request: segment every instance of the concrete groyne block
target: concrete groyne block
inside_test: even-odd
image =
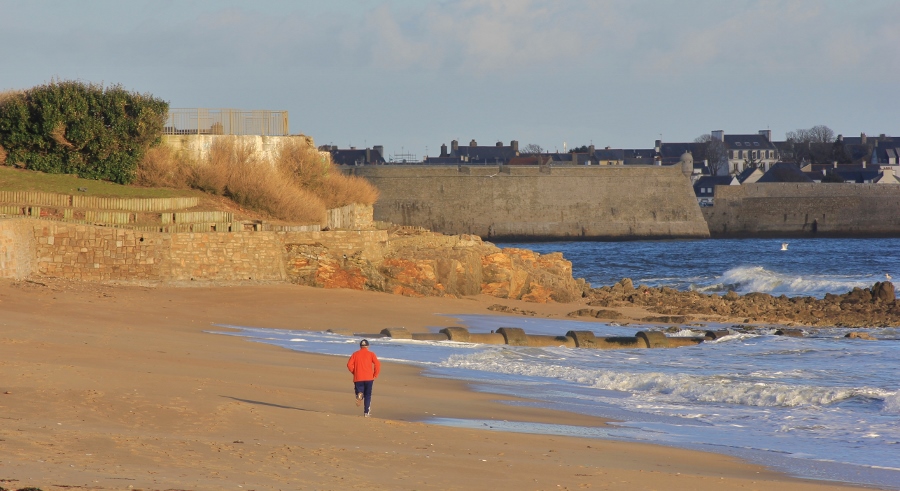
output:
[[[664,333],[657,331],[640,331],[636,334],[636,338],[642,340],[647,348],[665,348],[669,347],[669,338]]]
[[[450,341],[463,342],[470,342],[470,334],[468,329],[462,327],[453,326],[441,329],[439,332],[445,334]]]
[[[502,335],[505,341],[505,344],[515,346],[528,346],[528,337],[522,328],[518,328],[504,327],[497,329],[497,332]]]
[[[705,338],[703,337],[667,337],[667,347],[674,348],[674,347],[693,346],[704,342]]]
[[[646,348],[645,343],[637,337],[629,337],[613,337],[597,338],[597,344],[596,348],[601,349],[623,349]]]
[[[568,331],[565,336],[572,338],[576,347],[585,348],[599,348],[598,341],[594,333],[590,331]]]
[[[540,335],[526,335],[526,346],[533,347],[561,347],[575,348],[576,344],[573,338],[566,336]]]

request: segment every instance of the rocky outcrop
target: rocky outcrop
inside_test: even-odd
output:
[[[519,299],[534,302],[568,302],[582,298],[588,285],[582,280],[573,280],[571,263],[558,253],[542,255],[529,250],[509,248],[502,249],[475,236],[467,235],[450,236],[432,232],[405,229],[390,234],[381,251],[367,254],[360,252],[349,256],[320,244],[292,244],[286,246],[286,263],[289,267],[288,277],[295,283],[328,288],[342,288],[381,291],[410,296],[461,296],[485,294],[500,298]]]
[[[677,291],[667,287],[653,288],[642,285],[635,287],[630,279],[626,278],[615,285],[594,289],[588,294],[588,305],[596,307],[626,307],[639,306],[660,316],[643,320],[664,322],[663,318],[675,319],[682,315],[684,320],[696,319],[699,315],[708,320],[788,324],[811,326],[872,327],[900,326],[900,303],[896,299],[894,285],[889,282],[880,282],[867,289],[856,288],[843,295],[826,294],[824,298],[775,296],[763,293],[749,293],[743,296],[731,291],[724,295]],[[597,317],[596,310],[583,309],[570,315]]]

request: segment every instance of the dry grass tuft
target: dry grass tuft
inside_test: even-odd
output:
[[[145,153],[142,161],[137,167],[135,184],[144,187],[160,187],[178,189],[185,189],[190,188],[189,182],[190,178],[190,167],[182,161],[172,148],[164,145],[160,145],[149,148]]]
[[[51,138],[57,143],[67,148],[72,149],[75,147],[71,142],[67,140],[65,136],[66,128],[64,123],[60,122],[53,129],[50,134]]]
[[[305,223],[323,223],[325,215],[325,206],[318,197],[296,185],[285,172],[259,157],[252,145],[238,142],[235,138],[220,138],[215,141],[210,149],[209,158],[193,167],[192,187],[223,195],[243,206],[266,213],[280,220]]]
[[[356,203],[369,205],[374,204],[378,197],[378,190],[366,180],[355,176],[346,176],[332,163],[328,154],[319,151],[302,140],[292,140],[282,145],[276,158],[276,166],[284,170],[293,176],[298,185],[316,194],[325,204],[327,208],[335,208]]]
[[[199,189],[211,194],[227,197],[244,207],[265,213],[277,219],[299,223],[323,223],[326,208],[334,208],[354,203],[373,204],[378,198],[377,189],[362,178],[344,175],[331,163],[330,158],[302,139],[289,139],[280,146],[273,161],[260,156],[252,145],[230,137],[219,137],[214,140],[207,157],[195,162],[180,157],[172,150],[164,146],[149,149],[137,171],[138,183],[143,186]]]
[[[5,90],[0,92],[0,107],[7,101],[13,98],[18,97],[24,96],[24,91],[20,90]]]

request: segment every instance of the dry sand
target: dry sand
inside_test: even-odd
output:
[[[58,281],[38,283],[0,280],[0,488],[185,490],[410,489],[523,489],[796,490],[840,489],[848,486],[799,480],[725,456],[650,445],[441,427],[417,422],[430,416],[602,425],[604,421],[586,416],[501,404],[505,397],[469,391],[464,383],[422,377],[414,367],[385,364],[375,387],[374,418],[363,418],[353,399],[351,380],[343,358],[303,354],[238,338],[204,333],[214,322],[276,328],[377,332],[386,327],[404,326],[410,329],[455,324],[452,318],[434,314],[491,313],[485,308],[496,302],[559,317],[578,306],[526,304],[489,298],[459,299],[416,299],[377,293],[277,285],[217,287],[166,287],[102,286]]]

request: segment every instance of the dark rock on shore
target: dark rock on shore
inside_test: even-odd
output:
[[[602,307],[630,307],[639,306],[660,316],[642,319],[649,322],[676,322],[671,316],[685,316],[684,321],[700,316],[709,321],[738,321],[746,323],[765,323],[791,325],[853,327],[877,327],[900,326],[900,304],[897,300],[894,285],[889,282],[877,282],[870,288],[856,288],[843,295],[828,294],[822,299],[807,296],[789,297],[783,295],[778,297],[763,293],[754,292],[742,296],[732,291],[722,296],[691,291],[683,292],[666,287],[654,288],[642,285],[635,287],[631,279],[626,278],[614,285],[590,290],[587,296],[589,306]],[[569,315],[613,318],[589,314],[588,309],[582,309]]]

